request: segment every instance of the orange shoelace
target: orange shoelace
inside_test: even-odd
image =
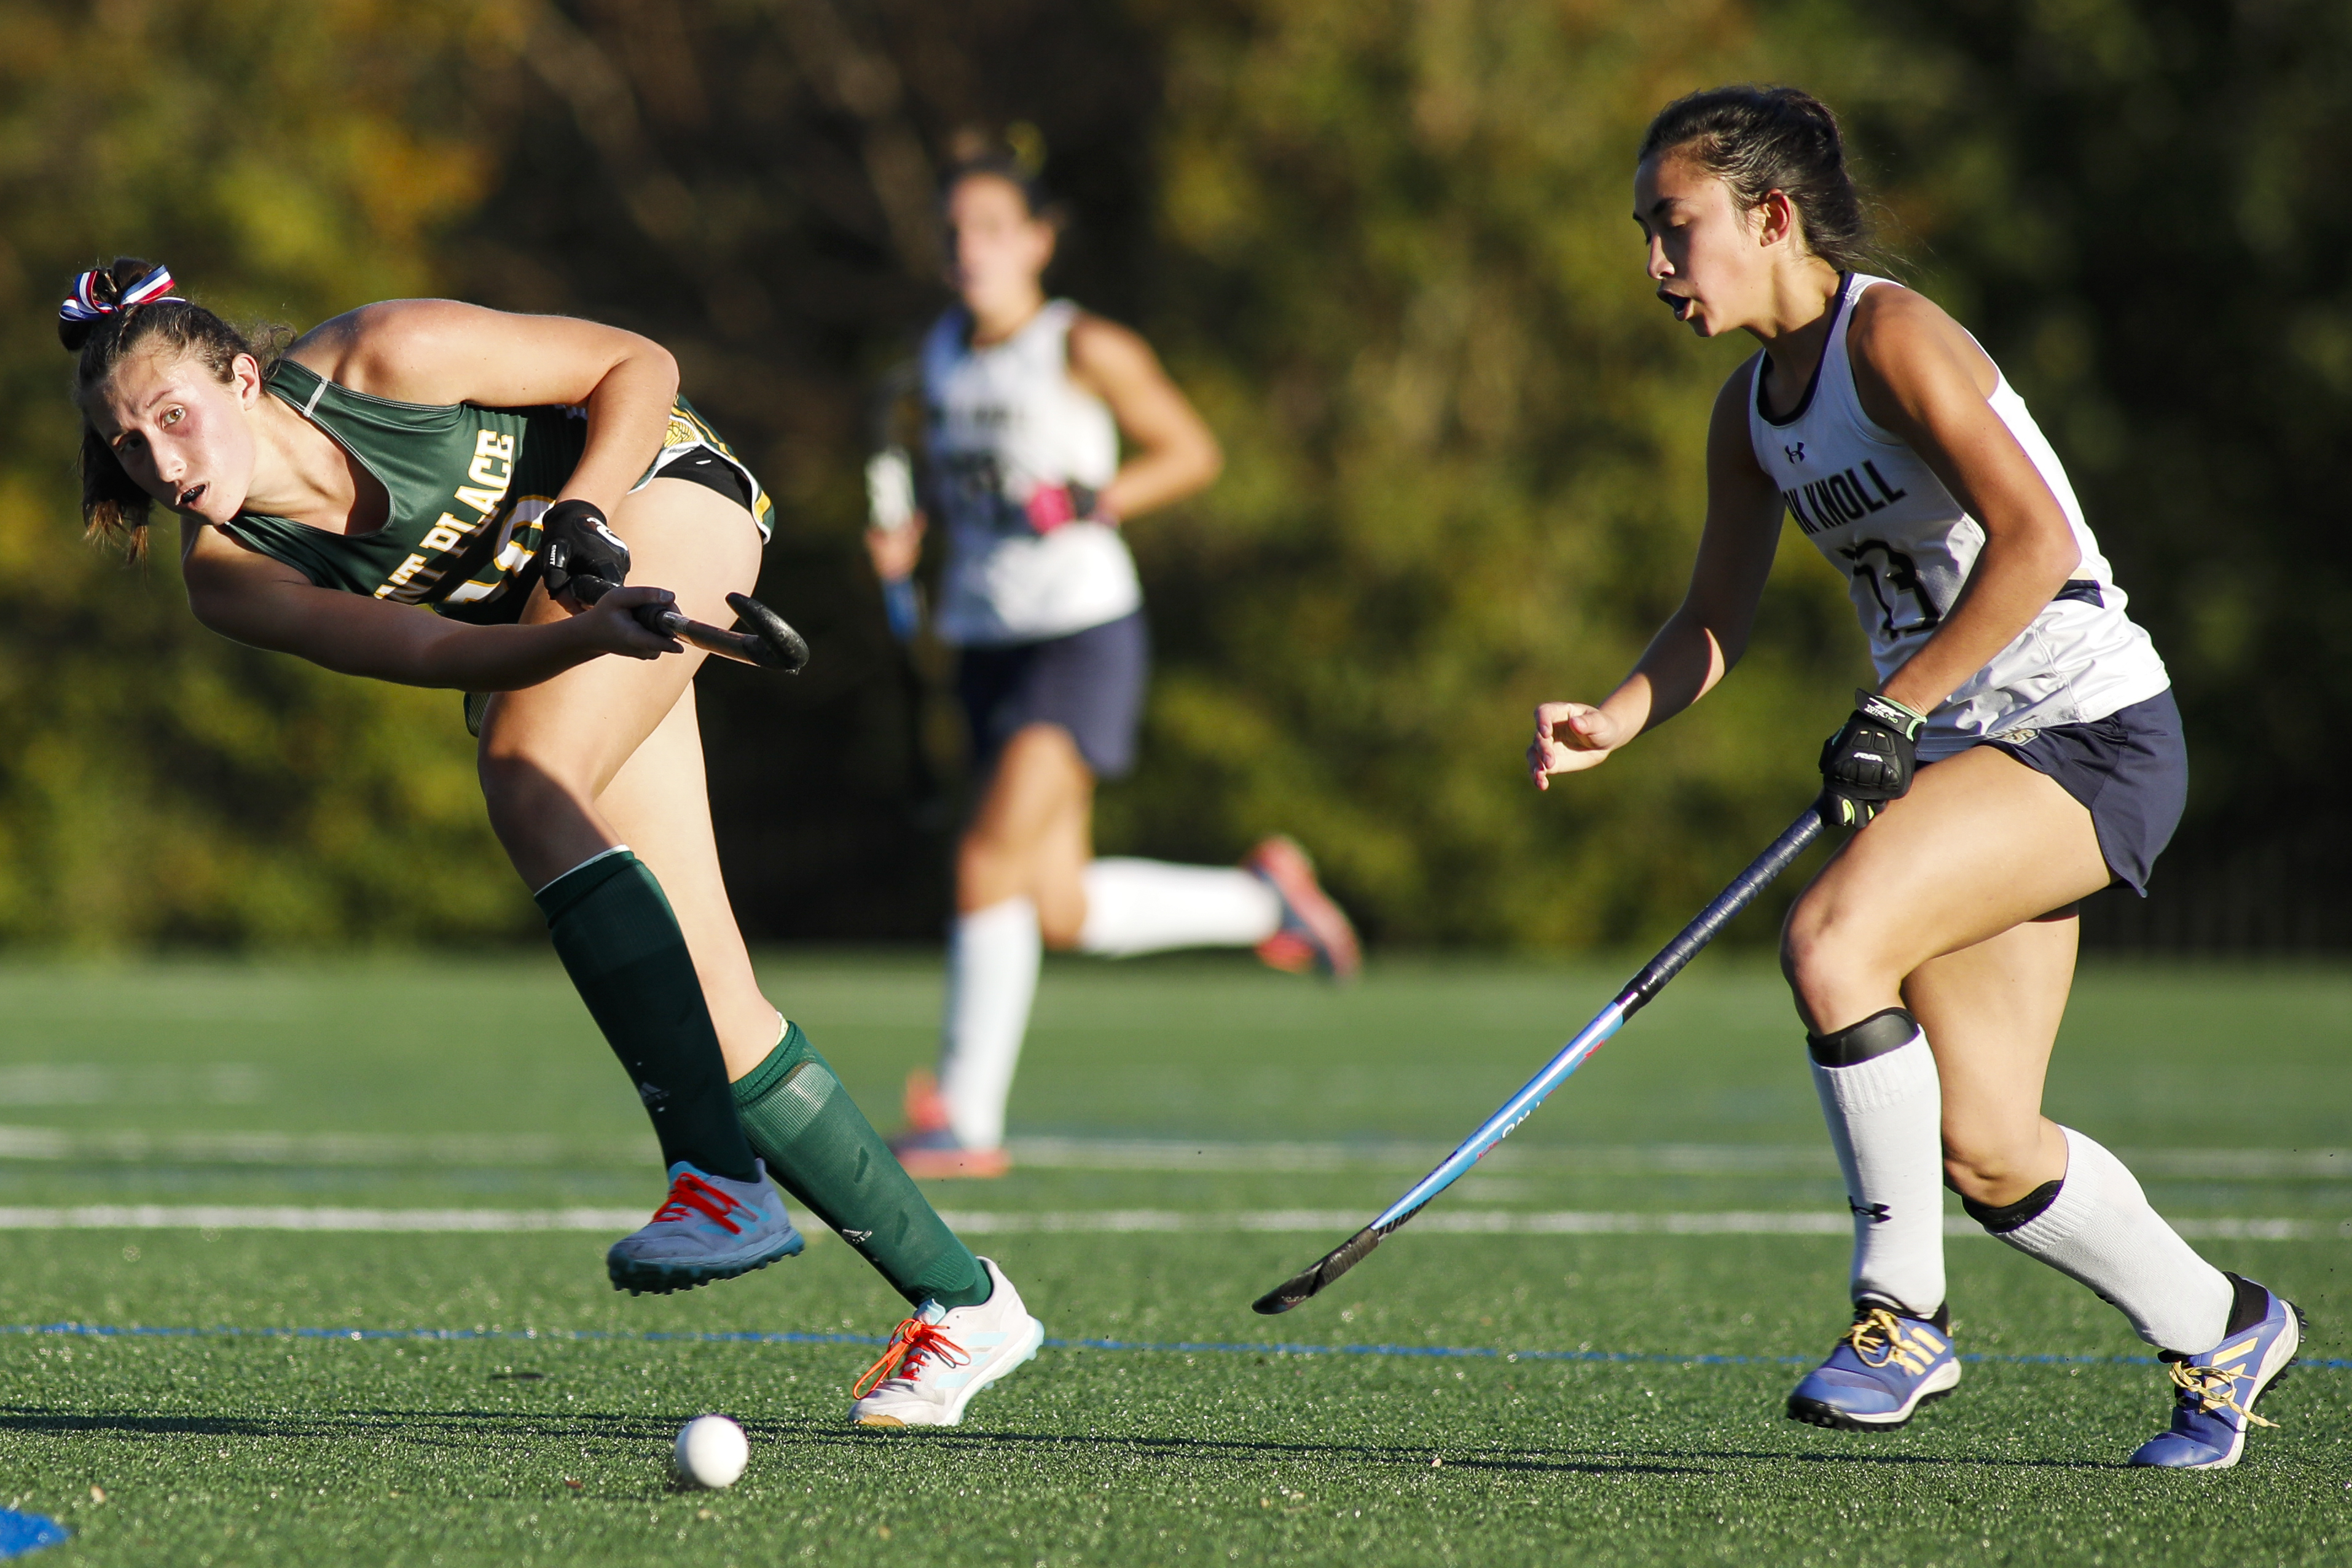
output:
[[[674,1181],[667,1200],[654,1214],[653,1224],[686,1220],[691,1213],[701,1213],[732,1234],[740,1234],[740,1227],[728,1215],[743,1205],[688,1171],[680,1173]]]
[[[949,1367],[969,1364],[971,1357],[932,1325],[916,1317],[899,1321],[881,1356],[868,1368],[853,1387],[853,1399],[862,1398],[880,1384],[897,1377],[914,1377],[926,1356],[935,1356]]]

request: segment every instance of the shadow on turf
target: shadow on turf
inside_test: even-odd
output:
[[[1580,1460],[1553,1458],[1547,1452],[1454,1455],[1430,1444],[1391,1445],[1258,1441],[999,1432],[863,1433],[799,1428],[796,1434],[827,1447],[872,1448],[877,1443],[918,1442],[932,1447],[982,1451],[1021,1448],[1082,1448],[1092,1454],[1121,1453],[1153,1459],[1180,1457],[1204,1459],[1340,1459],[1418,1469],[1430,1468],[1433,1456],[1444,1454],[1444,1468],[1525,1471],[1565,1474],[1695,1476],[1706,1473],[1691,1466],[1602,1458]],[[746,1428],[758,1436],[756,1425]]]
[[[675,1418],[579,1415],[532,1416],[509,1412],[369,1410],[284,1418],[156,1415],[127,1413],[72,1414],[0,1405],[0,1433],[31,1436],[238,1436],[270,1438],[311,1438],[377,1436],[442,1447],[444,1432],[474,1447],[487,1436],[558,1440],[585,1437],[611,1441],[653,1441],[667,1446],[675,1436]]]
[[[1455,1451],[1430,1443],[1395,1445],[970,1431],[868,1433],[807,1422],[752,1419],[742,1424],[753,1441],[873,1451],[877,1444],[913,1442],[929,1448],[983,1452],[1076,1449],[1154,1460],[1175,1458],[1237,1462],[1255,1460],[1339,1460],[1391,1468],[1424,1469],[1441,1454],[1445,1470],[1564,1475],[1699,1477],[1721,1463],[1788,1463],[1830,1466],[1948,1467],[1957,1462],[1997,1469],[2107,1471],[2116,1465],[2093,1459],[1956,1458],[1942,1454],[1735,1449],[1679,1451],[1669,1458],[1556,1457],[1549,1451]],[[0,1433],[22,1436],[233,1436],[282,1439],[373,1436],[428,1447],[478,1447],[487,1440],[594,1441],[667,1447],[675,1431],[673,1418],[583,1414],[551,1416],[508,1412],[368,1410],[287,1418],[175,1416],[127,1413],[73,1414],[0,1405]]]

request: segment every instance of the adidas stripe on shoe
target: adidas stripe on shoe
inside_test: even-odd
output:
[[[1789,1417],[1828,1428],[1864,1431],[1893,1430],[1906,1424],[1920,1405],[1948,1394],[1959,1382],[1961,1370],[1949,1337],[1948,1308],[1939,1307],[1931,1318],[1914,1317],[1880,1300],[1868,1298],[1856,1304],[1854,1322],[1827,1360],[1801,1381],[1788,1399]]]
[[[2254,1282],[2227,1273],[2237,1293],[2228,1333],[2213,1350],[2189,1356],[2164,1353],[2175,1390],[2171,1426],[2137,1449],[2128,1461],[2132,1466],[2200,1469],[2227,1468],[2239,1461],[2250,1426],[2273,1426],[2276,1424],[2252,1413],[2257,1400],[2284,1378],[2298,1350],[2304,1327],[2300,1309]]]

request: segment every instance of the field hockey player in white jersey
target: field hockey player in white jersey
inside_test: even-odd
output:
[[[1354,932],[1291,839],[1267,838],[1236,869],[1093,856],[1090,816],[1096,782],[1131,771],[1149,658],[1140,587],[1120,522],[1200,491],[1222,465],[1218,444],[1139,335],[1043,292],[1057,227],[1030,174],[1010,158],[984,158],[959,166],[945,184],[950,281],[961,298],[928,331],[919,358],[926,447],[919,493],[904,452],[884,451],[872,469],[877,512],[868,547],[903,630],[926,515],[937,515],[948,537],[935,630],[958,651],[958,686],[983,789],[957,850],[957,899],[938,1073],[909,1079],[907,1131],[893,1145],[910,1173],[935,1177],[1002,1174],[1005,1109],[1039,974],[1042,946],[1117,957],[1179,948],[1249,945],[1276,967],[1351,975],[1359,963]]]
[[[2113,580],[2060,464],[2014,390],[1969,334],[1919,293],[1861,271],[1868,237],[1833,116],[1796,89],[1730,87],[1691,95],[1660,111],[1640,150],[1634,203],[1659,300],[1702,338],[1743,330],[1763,344],[1718,394],[1707,441],[1708,513],[1687,595],[1622,684],[1601,704],[1544,703],[1528,759],[1536,783],[1591,767],[1707,692],[1744,652],[1786,513],[1850,584],[1878,678],[1822,754],[1825,805],[1852,835],[1791,910],[1781,949],[1855,1221],[1852,1328],[1789,1398],[1791,1417],[1845,1430],[1890,1430],[1960,1382],[1946,1300],[1941,1184],[1990,1233],[2087,1286],[2119,1309],[2170,1370],[2171,1424],[2131,1455],[2133,1464],[2210,1469],[2236,1462],[2258,1398],[2294,1358],[2302,1321],[2292,1302],[2203,1260],[2152,1208],[2125,1164],[2093,1139],[2041,1115],[2042,1087],[2075,966],[2078,900],[2116,883],[2141,892],[2186,797],[2186,752],[2166,670]]]

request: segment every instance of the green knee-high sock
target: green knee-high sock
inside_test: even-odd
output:
[[[686,1160],[707,1173],[749,1181],[758,1173],[754,1156],[735,1114],[723,1055],[682,931],[656,880],[638,858],[625,848],[596,858],[557,879],[535,896],[550,924],[554,947],[583,1001],[635,1085],[657,1133],[666,1166]]]
[[[778,1045],[760,1066],[732,1087],[743,1130],[776,1181],[859,1252],[912,1304],[931,1298],[950,1308],[973,1305],[988,1299],[992,1287],[977,1259],[938,1215],[840,1084],[826,1060],[812,1047],[797,1024],[788,1023]]]

